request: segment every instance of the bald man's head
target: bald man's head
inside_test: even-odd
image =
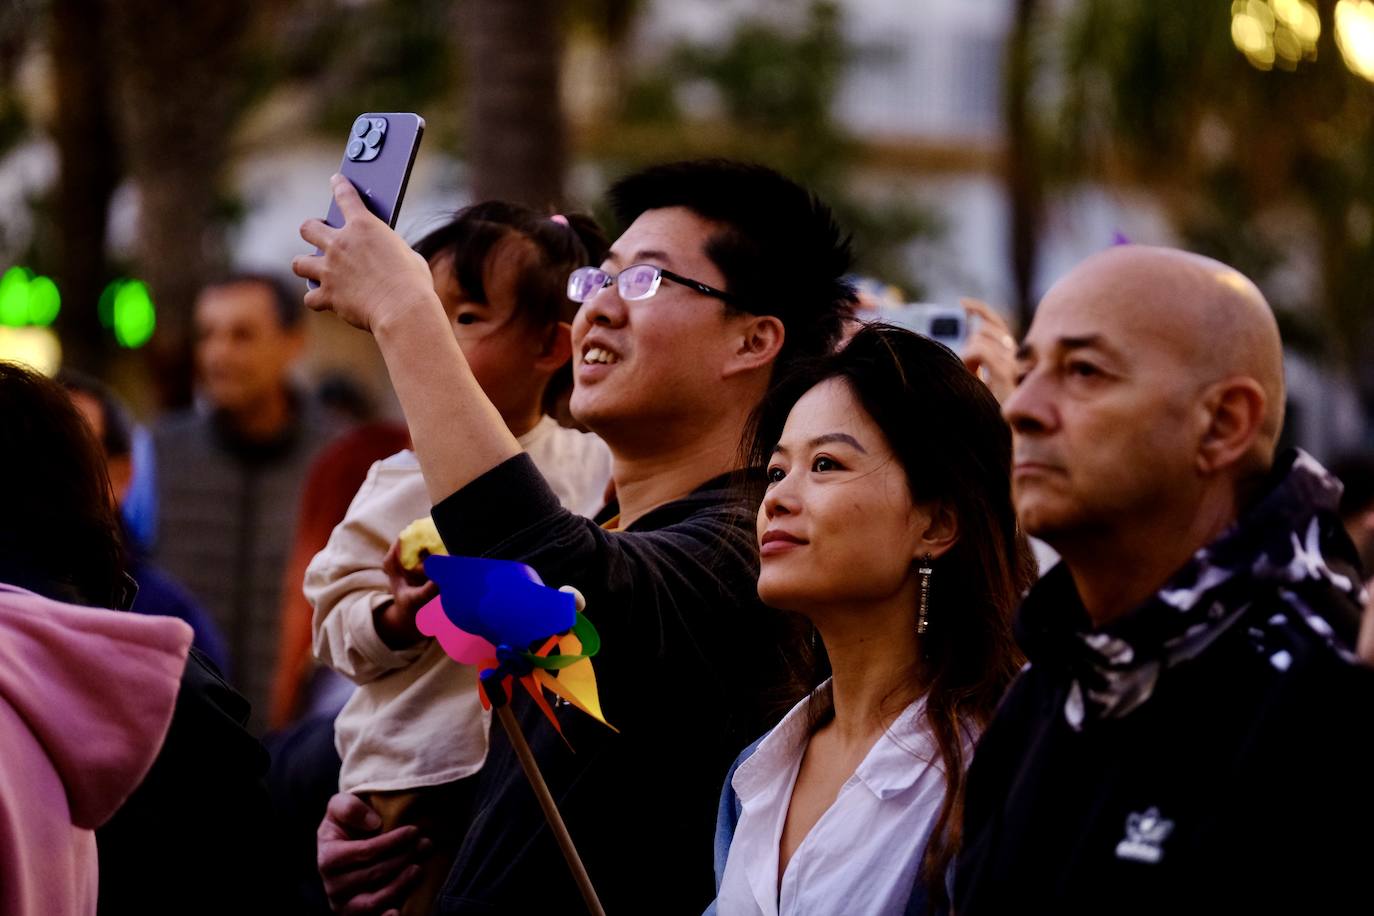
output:
[[[1022,349],[1024,379],[1005,407],[1015,432],[1018,464],[1025,468],[1014,477],[1018,508],[1029,531],[1044,535],[1067,526],[1110,523],[1149,511],[1169,511],[1173,502],[1184,508],[1209,488],[1241,485],[1269,467],[1282,423],[1284,394],[1281,340],[1272,312],[1257,288],[1240,273],[1214,260],[1177,250],[1131,245],[1114,248],[1088,259],[1055,284],[1041,302]]]
[[[1232,376],[1254,379],[1265,392],[1266,414],[1257,447],[1271,459],[1282,423],[1285,400],[1282,343],[1272,310],[1255,284],[1237,270],[1211,258],[1175,249],[1123,244],[1088,258],[1056,284],[1041,303],[1041,309],[1089,308],[1117,326],[1139,346],[1154,350],[1161,358],[1176,360],[1180,372],[1188,373],[1198,385],[1208,385]]]

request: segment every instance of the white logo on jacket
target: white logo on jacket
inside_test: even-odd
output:
[[[1131,813],[1126,820],[1126,837],[1116,845],[1116,858],[1156,865],[1162,858],[1162,845],[1173,829],[1175,823],[1161,817],[1157,808],[1152,807],[1141,813]]]

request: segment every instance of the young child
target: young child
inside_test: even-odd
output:
[[[306,571],[305,592],[314,608],[313,644],[316,657],[360,685],[335,722],[335,742],[342,760],[340,790],[357,793],[382,816],[384,829],[414,823],[436,844],[418,884],[406,900],[402,913],[428,913],[464,830],[469,779],[485,762],[489,718],[478,701],[476,669],[451,662],[434,640],[422,638],[415,628],[414,613],[437,593],[434,586],[401,567],[395,545],[401,530],[431,510],[416,455],[407,450],[374,464],[345,517]],[[566,508],[589,516],[601,507],[611,469],[609,451],[597,437],[560,426],[548,413],[561,385],[571,384],[569,323],[576,306],[566,298],[566,281],[573,268],[602,261],[607,243],[589,217],[546,217],[514,204],[490,202],[467,208],[414,246],[430,265],[436,289],[452,321],[454,333],[477,380]]]

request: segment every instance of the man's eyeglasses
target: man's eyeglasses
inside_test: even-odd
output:
[[[732,294],[657,266],[646,264],[638,264],[627,267],[617,275],[609,273],[596,267],[584,267],[574,270],[569,277],[566,296],[573,302],[584,303],[599,291],[615,282],[621,299],[628,301],[645,300],[655,295],[663,279],[685,286],[703,294],[734,304],[738,301]]]

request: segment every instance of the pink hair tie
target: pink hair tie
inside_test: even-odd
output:
[[[550,220],[565,227],[569,227],[569,223],[567,217],[561,214],[556,214],[550,217]]]

